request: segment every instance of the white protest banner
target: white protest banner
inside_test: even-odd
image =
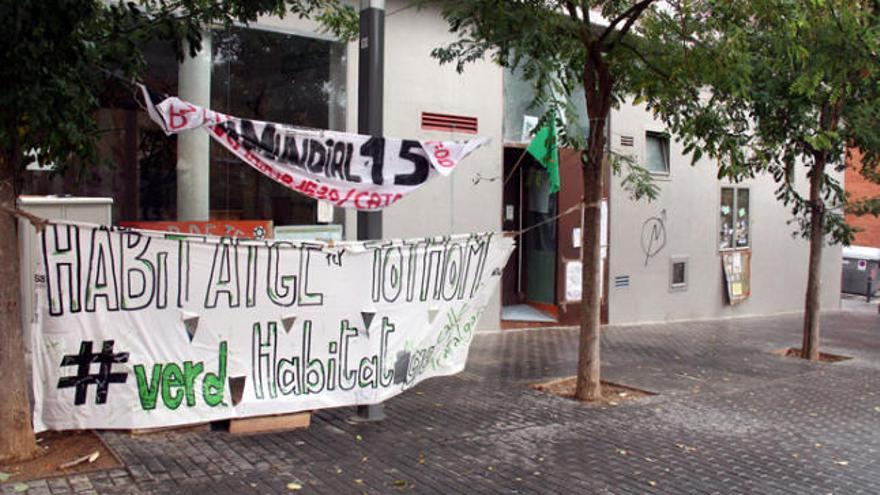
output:
[[[329,201],[338,207],[362,210],[377,210],[390,206],[437,175],[449,175],[460,161],[489,140],[484,138],[462,141],[424,141],[395,139],[323,130],[311,130],[283,124],[237,118],[189,103],[178,98],[159,95],[141,85],[144,100],[150,116],[168,135],[202,127],[216,141],[247,164],[286,187],[316,199]]]
[[[371,241],[333,244],[188,237],[170,233],[130,231],[80,224],[51,224],[42,235],[43,265],[36,279],[40,306],[34,326],[34,424],[37,431],[92,428],[147,428],[381,402],[427,378],[457,373],[464,367],[475,326],[499,280],[514,240],[493,233],[398,241]]]

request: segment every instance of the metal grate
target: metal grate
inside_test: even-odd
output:
[[[623,275],[619,276],[614,276],[614,284],[615,288],[624,288],[629,287],[630,283],[630,277],[627,275]]]
[[[625,146],[630,147],[634,146],[634,137],[632,136],[621,136],[620,138],[620,142],[621,146]]]
[[[421,128],[427,130],[434,130],[475,134],[478,132],[478,118],[472,117],[426,112],[422,112],[421,117]]]

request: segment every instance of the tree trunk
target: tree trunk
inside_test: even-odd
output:
[[[824,176],[825,162],[824,157],[817,155],[814,162],[810,183],[810,246],[808,276],[805,304],[801,357],[817,362],[819,358],[819,333],[820,329],[819,320],[821,284],[821,261],[824,241],[823,228],[825,209],[821,194],[821,184]]]
[[[601,340],[600,314],[601,310],[601,239],[600,235],[601,215],[601,203],[604,186],[603,168],[605,149],[605,124],[611,105],[612,79],[599,46],[593,46],[589,51],[583,72],[583,79],[589,123],[588,141],[583,170],[584,202],[582,240],[582,298],[577,376],[575,400],[594,401],[602,399],[600,346]]]
[[[0,286],[0,378],[0,461],[33,457],[37,450],[32,424],[27,385],[27,374],[21,325],[19,259],[16,222],[14,217],[5,212],[0,212]],[[0,154],[0,204],[10,208],[15,206],[15,168],[19,165],[18,152],[14,149]]]
[[[583,212],[582,251],[582,297],[578,365],[575,398],[582,401],[594,401],[602,398],[601,381],[601,325],[600,321],[601,305],[601,239],[600,235],[601,221],[601,204],[603,188],[602,158],[596,166],[591,163],[584,167],[583,178],[585,206]]]

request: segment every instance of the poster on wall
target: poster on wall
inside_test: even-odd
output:
[[[437,175],[448,176],[464,158],[481,146],[489,142],[488,138],[456,141],[405,140],[322,130],[307,129],[284,124],[238,118],[195,105],[177,98],[157,94],[141,85],[143,97],[150,117],[168,135],[200,128],[206,131],[213,139],[248,165],[284,186],[312,198],[329,202],[337,207],[364,210],[380,210],[393,204]]]
[[[750,260],[751,252],[743,250],[722,252],[722,266],[723,270],[728,303],[732,305],[737,304],[747,299],[751,295],[750,286]]]
[[[582,296],[582,261],[567,261],[565,264],[565,301],[570,302],[576,302],[581,300]]]
[[[44,272],[37,274],[38,313],[33,328],[34,370],[34,423],[36,430],[147,428],[381,402],[431,377],[453,374],[463,369],[474,330],[513,247],[513,239],[490,233],[406,240],[327,243],[194,237],[65,223],[49,225],[41,237]]]
[[[282,240],[305,241],[312,241],[316,240],[324,242],[338,242],[343,240],[343,226],[339,224],[328,224],[324,225],[300,225],[280,226],[275,228],[275,238]]]

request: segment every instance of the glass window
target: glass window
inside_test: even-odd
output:
[[[211,108],[234,116],[322,129],[345,130],[346,111],[345,44],[336,42],[256,29],[232,28],[212,32]],[[96,114],[101,134],[99,145],[100,160],[80,170],[78,164],[64,177],[51,177],[44,171],[29,172],[24,178],[23,193],[113,197],[113,222],[130,221],[177,220],[177,137],[165,135],[136,104],[131,87],[111,80],[101,97],[101,107]],[[273,220],[276,225],[316,223],[317,201],[287,189],[257,172],[211,141],[210,162],[210,217],[217,220],[253,219]],[[146,68],[140,79],[154,91],[178,96],[179,65],[172,46],[163,42],[150,41],[142,45]]]
[[[136,202],[139,217],[127,216],[121,220],[171,221],[176,220],[177,184],[176,164],[177,160],[177,135],[167,136],[148,116],[145,111],[139,110],[137,114],[137,134],[130,138],[138,141],[137,158],[139,185],[139,196]],[[153,41],[147,43],[144,50],[147,69],[144,79],[146,85],[158,92],[173,95],[178,95],[178,64],[176,56],[170,44]],[[113,210],[118,210],[118,198]]]
[[[241,28],[213,32],[213,60],[211,100],[212,108],[239,117],[320,129],[344,130],[345,112],[344,46],[335,42],[281,33]],[[274,220],[275,225],[310,224],[316,222],[317,202],[313,199],[292,191],[246,165],[218,144],[211,141],[211,214],[213,218]]]
[[[750,247],[750,212],[749,189],[745,188],[721,187],[720,213],[719,250]]]
[[[100,107],[95,114],[99,135],[97,161],[88,164],[74,158],[69,164],[70,168],[64,176],[53,175],[44,170],[29,171],[23,178],[22,193],[36,195],[64,195],[113,198],[112,221],[159,220],[174,220],[176,216],[176,163],[177,137],[165,135],[136,104],[133,88],[111,78],[100,95]],[[160,93],[177,94],[178,66],[176,57],[170,44],[150,40],[142,46],[146,69],[140,80]]]
[[[546,104],[533,106],[535,92],[532,83],[527,80],[522,69],[512,70],[505,67],[503,78],[504,107],[503,118],[503,134],[505,142],[530,142],[531,137],[528,131],[531,129],[530,119],[540,117],[548,108]],[[583,86],[574,89],[568,100],[574,106],[575,120],[564,122],[567,133],[585,135],[588,128],[588,119]],[[565,115],[558,115],[560,119]]]
[[[744,188],[738,188],[736,198],[736,247],[748,247],[750,243],[749,214],[749,190]]]
[[[733,240],[734,224],[733,220],[734,202],[734,192],[733,188],[722,188],[721,193],[720,218],[720,249],[729,249],[733,247]]]
[[[673,271],[672,282],[673,286],[679,286],[684,284],[686,279],[685,278],[686,262],[674,262],[673,265]]]
[[[660,133],[647,132],[646,135],[646,157],[645,166],[651,173],[665,174],[669,174],[669,137]]]
[[[688,259],[685,257],[670,257],[670,291],[681,291],[687,289],[688,279]]]

